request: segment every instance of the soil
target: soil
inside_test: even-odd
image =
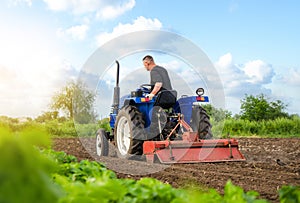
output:
[[[223,195],[224,186],[229,179],[232,183],[241,187],[246,191],[254,190],[260,193],[260,198],[266,199],[272,202],[279,202],[278,189],[283,185],[300,185],[300,138],[238,138],[240,150],[245,157],[247,161],[239,162],[204,163],[164,165],[156,163],[152,164],[142,161],[118,159],[115,154],[113,145],[110,146],[110,156],[98,158],[95,152],[95,138],[55,138],[53,148],[60,151],[64,151],[69,154],[76,156],[79,160],[86,159],[99,161],[103,163],[110,169],[116,172],[118,178],[128,178],[139,179],[143,177],[150,177],[155,178],[165,183],[168,183],[177,188],[198,186],[202,188],[215,188]]]

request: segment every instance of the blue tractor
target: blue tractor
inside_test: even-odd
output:
[[[239,160],[244,159],[237,149],[237,141],[233,139],[228,140],[216,139],[212,139],[211,126],[208,115],[201,104],[209,102],[209,98],[204,95],[204,88],[197,88],[195,96],[190,96],[184,95],[177,99],[177,92],[174,90],[162,90],[151,100],[145,96],[151,92],[151,85],[147,84],[143,84],[130,94],[120,97],[119,78],[119,62],[116,61],[117,65],[116,84],[114,91],[112,110],[109,116],[110,122],[111,132],[107,132],[103,129],[97,130],[96,143],[97,156],[108,156],[109,142],[116,146],[117,155],[121,158],[129,158],[136,155],[146,156],[148,162],[153,162],[155,157],[158,157],[160,162],[165,163],[183,163],[206,162],[230,160]],[[207,156],[207,151],[214,151],[220,147],[226,149],[226,156],[222,155],[223,151],[218,150],[211,156]],[[199,155],[204,152],[205,156]]]

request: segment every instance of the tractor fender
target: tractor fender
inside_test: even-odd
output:
[[[129,106],[127,105],[135,106],[136,102],[132,99],[126,99],[124,102],[123,106]]]

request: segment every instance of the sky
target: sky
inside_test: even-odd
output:
[[[255,0],[251,1],[239,0],[194,0],[188,1],[126,0],[5,0],[0,2],[0,115],[5,115],[13,117],[35,117],[49,110],[49,106],[52,96],[62,88],[68,81],[78,79],[81,70],[93,54],[108,42],[129,33],[147,30],[166,31],[181,36],[197,46],[205,53],[213,65],[223,86],[225,104],[224,108],[236,114],[240,112],[240,101],[247,95],[257,95],[262,93],[272,100],[280,100],[288,105],[286,111],[291,114],[300,114],[300,61],[299,57],[300,49],[300,2],[296,0]],[[179,57],[165,53],[151,52],[154,56],[157,64],[165,66],[171,74],[174,81],[180,79],[185,82],[186,86],[174,82],[174,86],[184,92],[192,93],[194,86],[188,83],[192,80],[196,86],[193,74],[193,67]],[[147,52],[131,53],[121,59],[123,92],[135,88],[136,84],[149,82],[148,73],[142,69],[141,57]],[[112,90],[114,83],[114,72],[111,67],[98,79],[98,83],[103,85],[98,88],[99,95],[107,99],[97,106],[105,106],[112,102]],[[136,74],[140,77],[135,80],[132,76]],[[199,77],[199,86],[204,84]],[[101,115],[107,113],[99,111]],[[208,93],[214,91],[207,89]]]

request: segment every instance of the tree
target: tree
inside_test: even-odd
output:
[[[44,122],[49,121],[55,119],[59,118],[58,117],[58,111],[48,111],[44,112],[35,119],[35,121],[43,123],[41,122]]]
[[[71,119],[73,118],[76,122],[81,123],[85,123],[94,122],[96,118],[96,115],[93,109],[93,104],[95,100],[95,94],[88,90],[86,86],[80,81],[76,83],[72,81],[68,83],[65,87],[63,87],[61,91],[57,93],[53,96],[52,101],[51,108],[56,111],[62,111],[66,113],[67,117]]]
[[[273,119],[280,117],[288,117],[288,115],[284,110],[286,109],[287,105],[285,105],[282,101],[278,100],[274,101],[268,101],[268,100],[264,94],[261,94],[257,96],[250,95],[246,95],[244,99],[241,100],[241,119],[246,119],[252,121],[268,120]]]
[[[215,107],[210,104],[205,104],[207,105],[203,105],[203,107],[206,111],[208,115],[216,121],[216,122],[223,121],[226,119],[231,118],[232,114],[230,111],[222,109],[223,108],[219,108],[219,109]]]

